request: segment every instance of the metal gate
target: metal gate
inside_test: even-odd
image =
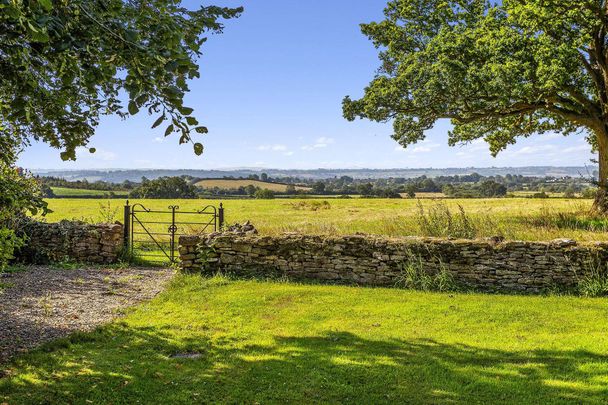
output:
[[[139,202],[131,206],[127,200],[124,210],[124,244],[131,256],[150,261],[163,262],[168,261],[174,263],[177,259],[177,237],[184,235],[198,235],[222,230],[224,223],[224,211],[223,204],[219,203],[219,208],[209,205],[200,210],[188,211],[180,211],[179,205],[169,205],[167,210],[149,209]]]

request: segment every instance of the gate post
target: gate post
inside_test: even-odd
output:
[[[124,207],[123,228],[123,244],[125,251],[128,251],[130,243],[129,239],[130,239],[131,216],[131,208],[128,199]]]
[[[224,210],[223,203],[220,203],[219,206],[218,215],[219,229],[216,229],[216,231],[222,231],[224,227]]]
[[[169,207],[171,210],[172,217],[171,218],[171,225],[168,230],[169,230],[170,234],[170,259],[171,263],[175,263],[175,235],[177,231],[176,220],[176,210],[179,209],[179,206],[174,205]]]

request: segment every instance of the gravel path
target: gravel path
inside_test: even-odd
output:
[[[74,270],[65,270],[38,266],[34,266],[24,271],[0,275],[0,364],[6,362],[10,357],[39,345],[47,341],[66,336],[75,331],[82,330],[91,330],[100,324],[105,323],[120,315],[121,309],[152,298],[158,294],[175,273],[171,270],[155,268],[136,268],[114,269],[86,268]]]

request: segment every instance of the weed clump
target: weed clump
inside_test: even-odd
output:
[[[410,251],[406,251],[406,259],[401,265],[401,273],[395,284],[396,287],[424,291],[451,292],[461,291],[452,274],[444,263],[438,257],[436,260],[438,268],[436,272],[430,272],[425,269],[423,257],[419,254],[416,254]]]
[[[580,206],[570,211],[559,211],[545,207],[537,214],[532,216],[524,217],[522,221],[525,225],[532,226],[536,228],[555,229],[582,230],[592,232],[608,232],[608,216],[603,215],[591,212],[583,206]]]
[[[590,258],[585,264],[585,275],[579,279],[577,287],[578,287],[578,293],[583,296],[588,297],[603,297],[608,296],[608,263],[604,262],[599,258]]]
[[[468,215],[462,206],[458,204],[458,210],[454,212],[443,202],[438,202],[426,209],[419,200],[417,206],[418,209],[416,218],[420,231],[421,236],[440,237],[446,237],[466,239],[473,239],[491,233],[495,235],[498,228],[496,223],[488,216],[486,216],[475,219]]]
[[[328,201],[325,200],[321,201],[301,201],[289,203],[292,209],[299,210],[304,210],[315,211],[331,209],[331,205]]]

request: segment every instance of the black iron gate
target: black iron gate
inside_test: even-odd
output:
[[[184,235],[197,235],[222,230],[224,223],[224,211],[223,204],[219,203],[219,208],[209,205],[201,210],[181,211],[178,205],[170,205],[167,210],[149,209],[139,202],[131,206],[127,200],[124,210],[124,242],[126,249],[130,252],[132,257],[136,257],[151,261],[168,261],[174,263],[177,259],[177,237]]]

